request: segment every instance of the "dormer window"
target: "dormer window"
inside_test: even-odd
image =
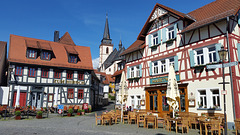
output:
[[[36,59],[37,53],[38,52],[34,49],[29,49],[31,48],[27,49],[27,58],[31,58]]]
[[[69,63],[77,63],[77,56],[75,55],[70,54],[69,57]]]
[[[51,53],[47,51],[42,51],[41,55],[41,59],[44,60],[50,60],[51,58]]]

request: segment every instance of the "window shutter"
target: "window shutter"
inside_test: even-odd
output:
[[[158,44],[161,44],[161,30],[159,30],[158,33]]]
[[[149,69],[149,74],[151,77],[152,73],[152,62],[150,62]]]
[[[175,71],[179,71],[178,66],[178,56],[176,56],[178,55],[174,56],[174,69]]]
[[[148,36],[148,39],[149,47],[152,46],[152,37],[150,33]]]
[[[177,23],[175,23],[174,26],[174,38],[178,37],[177,36]]]
[[[238,58],[239,63],[240,61],[240,43],[237,43],[237,48]]]
[[[129,67],[127,67],[127,80],[129,77]]]
[[[142,65],[140,63],[139,67],[140,71],[140,77],[142,77]]]
[[[221,43],[218,43],[215,45],[216,53],[215,52],[217,61],[218,63],[220,60],[218,52],[221,48]]]
[[[163,43],[166,42],[166,28],[163,28],[162,31],[162,41]]]
[[[191,50],[190,53],[190,67],[194,67],[195,66],[194,55],[194,50]]]

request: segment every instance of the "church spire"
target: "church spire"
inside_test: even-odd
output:
[[[103,38],[101,42],[105,44],[111,44],[112,39],[111,41],[110,36],[108,21],[108,15],[106,12],[106,19],[104,31]]]

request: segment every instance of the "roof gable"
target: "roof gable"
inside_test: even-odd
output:
[[[75,45],[75,44],[72,39],[69,33],[67,32],[60,38],[59,43],[70,45]]]

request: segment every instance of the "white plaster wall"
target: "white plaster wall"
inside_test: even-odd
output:
[[[9,87],[0,87],[0,104],[3,105],[8,105],[8,101],[9,91]]]
[[[137,97],[135,96],[140,96],[142,97],[140,98],[145,100],[145,93],[144,88],[136,87],[138,88],[132,88],[128,89],[128,96],[126,106],[132,106],[131,103],[131,96],[134,96],[135,102],[135,106],[137,104],[137,100],[136,102]],[[141,106],[141,109],[146,109],[146,106]]]

